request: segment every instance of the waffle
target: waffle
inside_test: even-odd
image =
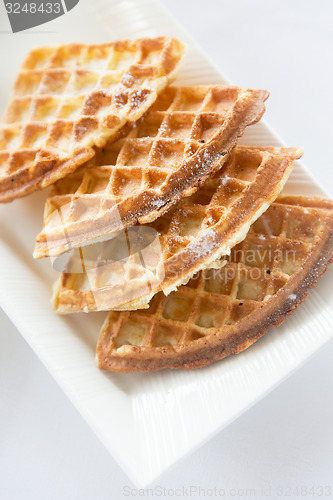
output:
[[[209,269],[200,273],[187,284],[167,297],[160,293],[154,297],[148,310],[109,313],[100,335],[97,348],[98,366],[109,371],[128,372],[156,370],[166,368],[197,368],[245,349],[262,336],[270,326],[279,326],[308,295],[308,289],[316,285],[318,277],[324,273],[333,256],[333,201],[317,198],[285,197],[279,199],[253,224],[245,240],[233,250],[226,265],[220,270]]]
[[[113,233],[135,224],[151,222],[168,210],[172,204],[197,189],[200,184],[222,166],[226,154],[234,145],[246,126],[257,121],[264,111],[264,101],[268,95],[266,91],[217,86],[179,87],[170,86],[162,93],[143,119],[132,128],[126,137],[106,146],[97,159],[74,175],[57,183],[46,204],[44,216],[44,228],[37,238],[34,257],[56,256],[72,248],[109,239]]]
[[[123,41],[100,45],[86,45],[74,44],[55,47],[43,47],[32,50],[24,61],[15,84],[9,105],[0,126],[0,202],[6,202],[47,186],[70,173],[95,154],[94,146],[102,147],[126,123],[138,120],[154,102],[158,94],[173,78],[183,54],[183,45],[176,40],[168,37],[146,38],[130,41]]]
[[[151,224],[130,228],[111,240],[77,249],[59,279],[54,292],[53,301],[54,307],[61,313],[82,311],[135,309],[147,307],[152,297],[161,290],[168,294],[177,287],[186,282],[198,271],[212,265],[245,237],[250,226],[275,199],[290,174],[293,164],[292,159],[300,157],[303,151],[291,148],[287,149],[236,147],[229,155],[222,169],[206,181],[202,187],[191,196],[183,199],[167,213]]]

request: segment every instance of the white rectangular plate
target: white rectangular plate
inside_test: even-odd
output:
[[[273,329],[263,338],[245,352],[203,369],[189,372],[176,371],[142,374],[114,374],[98,371],[95,362],[95,345],[106,313],[81,314],[63,317],[55,315],[49,303],[51,286],[57,274],[52,268],[49,261],[33,261],[32,256],[35,236],[41,228],[43,205],[46,195],[45,191],[0,207],[0,304],[28,342],[80,412],[136,485],[140,487],[148,484],[178,460],[211,437],[279,383],[331,337],[333,295],[328,291],[333,270],[328,271],[315,290],[311,291],[306,307],[302,306],[279,329]],[[75,23],[63,19],[63,31],[40,38],[32,37],[31,46],[40,43],[62,43],[66,41],[97,42],[163,34],[173,35],[188,44],[188,54],[177,83],[186,84],[222,84],[227,82],[221,73],[184,32],[159,3],[152,0],[131,1],[107,0],[81,1],[78,13],[80,22]],[[298,161],[286,188],[290,193],[324,195],[326,194]],[[241,144],[280,146],[282,142],[263,121],[247,130]],[[11,64],[8,72],[3,72],[1,78],[0,107],[4,108],[10,83],[22,57],[22,44],[13,41],[11,48]],[[30,38],[26,37],[25,51],[29,48]],[[1,59],[1,68],[7,63]]]

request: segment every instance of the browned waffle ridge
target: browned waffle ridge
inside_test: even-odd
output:
[[[148,371],[166,368],[180,368],[189,369],[201,367],[245,349],[262,336],[270,326],[279,326],[308,295],[308,290],[316,285],[318,278],[322,275],[333,258],[333,201],[325,199],[287,196],[279,198],[252,226],[245,240],[232,251],[230,260],[222,270],[206,270],[177,291],[166,297],[161,293],[155,296],[148,310],[125,312],[111,312],[104,325],[98,342],[97,353],[99,367],[110,371],[123,372]]]
[[[131,41],[120,41],[99,45],[72,44],[55,47],[39,47],[29,53],[21,68],[13,90],[9,105],[0,125],[0,202],[7,202],[49,185],[72,172],[95,154],[94,146],[103,147],[107,140],[114,136],[126,123],[138,120],[154,102],[158,94],[175,77],[184,49],[178,40],[168,37],[138,39]]]
[[[200,189],[190,197],[184,198],[166,214],[149,225],[139,226],[143,239],[151,237],[151,232],[145,233],[145,229],[156,231],[156,238],[151,246],[141,252],[136,249],[124,260],[114,260],[116,256],[120,256],[121,248],[131,236],[126,232],[108,241],[77,249],[59,280],[54,292],[53,303],[59,313],[100,310],[124,310],[148,307],[148,303],[155,294],[162,290],[167,294],[190,279],[196,272],[209,266],[229,252],[231,248],[244,239],[250,226],[275,199],[283,187],[292,169],[293,159],[299,158],[302,152],[300,149],[288,148],[284,149],[244,147],[237,146],[229,155],[222,169],[204,183]]]
[[[160,96],[142,120],[134,126],[126,137],[106,146],[93,163],[56,184],[46,204],[44,216],[44,228],[37,237],[34,257],[56,256],[72,248],[109,239],[113,233],[135,224],[151,222],[160,216],[181,198],[190,194],[203,182],[222,166],[226,154],[232,148],[247,126],[258,121],[264,111],[264,102],[268,95],[266,91],[220,86],[177,87],[170,86]]]

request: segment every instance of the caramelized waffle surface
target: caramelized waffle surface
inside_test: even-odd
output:
[[[177,287],[185,283],[198,271],[212,265],[223,256],[229,253],[231,248],[244,239],[250,226],[271,204],[281,190],[291,171],[294,158],[299,158],[303,151],[291,148],[287,149],[236,147],[229,155],[222,169],[204,183],[202,187],[191,196],[183,199],[165,214],[151,224],[138,226],[123,231],[111,240],[77,249],[55,287],[53,299],[54,307],[61,313],[98,310],[127,310],[147,307],[152,297],[161,290],[168,294]]]
[[[100,335],[97,348],[98,363],[100,368],[112,371],[127,372],[156,370],[166,368],[197,368],[245,349],[262,336],[270,326],[279,326],[308,295],[308,289],[316,285],[318,277],[323,274],[333,258],[333,202],[325,199],[298,197],[281,197],[253,224],[245,240],[233,249],[226,265],[221,269],[208,269],[200,273],[187,284],[167,297],[160,293],[154,297],[148,310],[109,313]]]
[[[40,47],[31,51],[22,65],[12,93],[11,100],[0,126],[0,202],[5,202],[45,187],[72,172],[95,154],[94,146],[103,147],[107,140],[115,135],[117,131],[127,123],[138,120],[154,102],[158,94],[173,78],[183,54],[183,45],[178,41],[168,37],[146,38],[131,41],[121,41],[100,45],[88,45],[74,44],[55,47]]]
[[[58,255],[72,248],[109,239],[113,233],[135,224],[151,222],[160,216],[181,198],[190,194],[206,179],[222,166],[226,153],[233,147],[248,125],[257,121],[264,111],[264,101],[269,94],[265,91],[218,86],[176,87],[170,86],[163,92],[142,120],[135,124],[126,137],[106,146],[87,166],[57,183],[47,201],[44,216],[44,228],[38,236],[34,254],[35,258]]]

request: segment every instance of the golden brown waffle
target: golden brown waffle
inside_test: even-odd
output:
[[[104,325],[98,342],[97,353],[99,367],[107,370],[121,372],[146,371],[167,368],[197,368],[245,349],[262,336],[270,326],[279,326],[308,295],[308,289],[315,285],[319,276],[324,273],[333,256],[333,201],[317,198],[285,197],[279,199],[253,224],[245,240],[233,250],[226,266],[219,270],[210,269],[200,273],[186,285],[167,297],[160,293],[154,297],[149,309],[129,312],[111,312]]]
[[[114,233],[138,222],[143,223],[151,222],[161,215],[182,197],[187,196],[197,189],[200,183],[221,167],[224,156],[233,146],[246,127],[259,119],[264,111],[264,101],[268,95],[267,91],[242,89],[235,87],[203,86],[197,87],[168,87],[160,96],[141,122],[137,123],[126,137],[106,146],[95,161],[72,176],[57,183],[46,204],[44,216],[44,228],[37,238],[34,257],[56,256],[72,248],[108,239]]]
[[[0,202],[5,202],[45,187],[72,172],[95,154],[94,146],[102,147],[126,123],[138,120],[154,102],[158,94],[173,78],[183,54],[183,45],[171,37],[145,38],[132,41],[121,41],[100,45],[88,45],[74,44],[57,47],[43,47],[32,50],[24,61],[14,87],[10,103],[0,126]]]
[[[212,265],[245,237],[251,224],[266,210],[280,192],[290,173],[293,165],[292,160],[300,157],[303,151],[291,148],[287,149],[236,147],[228,156],[223,168],[211,178],[193,195],[183,199],[165,215],[150,224],[129,229],[111,240],[77,249],[55,287],[53,302],[56,309],[62,313],[79,311],[136,309],[146,307],[153,296],[162,290],[167,294],[190,279],[198,271]]]

